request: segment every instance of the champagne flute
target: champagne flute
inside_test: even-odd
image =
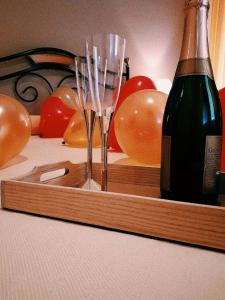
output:
[[[93,103],[90,98],[90,92],[88,79],[87,70],[86,58],[82,57],[75,57],[75,69],[77,92],[78,95],[77,100],[77,104],[82,112],[87,134],[87,140],[88,144],[87,149],[87,179],[82,187],[87,189],[96,190],[100,190],[99,184],[92,179],[92,145],[94,126],[95,126],[96,114],[95,110],[93,110]]]
[[[101,190],[107,191],[107,178],[108,174],[107,165],[108,136],[112,117],[119,95],[122,77],[125,51],[125,40],[118,35],[113,33],[105,34],[95,34],[86,40],[86,53],[88,73],[90,91],[90,95],[92,100],[94,109],[99,122],[102,146],[102,153],[101,157],[102,163],[102,175]]]

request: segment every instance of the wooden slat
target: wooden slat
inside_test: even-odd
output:
[[[57,218],[85,223],[142,234],[157,237],[225,250],[225,209],[222,207],[217,207],[187,203],[178,202],[153,198],[130,195],[115,193],[96,192],[72,188],[16,181],[2,181],[2,206],[5,208],[48,216]]]
[[[52,184],[57,184],[63,186],[78,186],[80,182],[84,182],[86,175],[86,163],[78,164],[73,164],[69,161],[62,162],[36,167],[29,173],[22,177],[16,178],[16,180],[26,182],[40,183],[42,181],[40,179],[43,174],[61,169],[65,169],[67,171],[64,176],[46,181],[43,183]],[[149,187],[147,186],[152,186],[159,187],[159,181],[160,169],[156,168],[133,166],[129,166],[109,164],[108,169],[108,178],[109,182],[117,183],[122,184],[139,185]],[[93,163],[93,177],[97,182],[101,183],[101,164],[97,163]]]
[[[123,184],[127,184],[128,183],[133,185],[150,186],[154,186],[159,187],[160,175],[160,169],[158,168],[147,167],[133,166],[119,165],[113,164],[109,164],[108,167],[108,181],[111,182]],[[93,167],[93,177],[96,181],[101,182],[101,165],[94,162]]]

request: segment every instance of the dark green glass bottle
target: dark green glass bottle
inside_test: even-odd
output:
[[[221,147],[222,135],[222,116],[218,92],[214,80],[209,54],[207,32],[207,20],[209,5],[209,0],[187,0],[185,4],[185,10],[186,16],[182,49],[180,59],[171,91],[169,95],[164,114],[162,130],[162,147],[161,176],[160,185],[162,198],[199,203],[216,204],[218,195],[217,174],[220,168]]]

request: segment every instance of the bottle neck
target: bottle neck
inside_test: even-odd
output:
[[[208,39],[207,24],[208,12],[208,7],[204,6],[193,6],[185,9],[185,20],[184,33],[182,47],[178,67],[176,73],[176,77],[191,75],[207,75],[213,79],[213,75],[210,58],[209,52]]]

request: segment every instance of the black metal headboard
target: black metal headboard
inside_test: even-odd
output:
[[[73,62],[76,55],[68,51],[61,49],[49,47],[41,47],[20,52],[4,57],[0,57],[0,93],[4,93],[4,86],[9,80],[11,83],[11,89],[10,87],[11,94],[27,107],[32,112],[31,105],[40,99],[39,88],[45,86],[45,90],[47,91],[46,96],[51,94],[52,91],[57,87],[64,85],[71,86],[72,82],[75,82],[74,78],[75,74],[74,69]],[[129,59],[125,57],[125,64],[123,76],[124,80],[128,80],[130,75]]]

